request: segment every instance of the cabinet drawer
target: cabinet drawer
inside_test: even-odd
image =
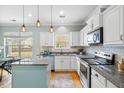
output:
[[[106,84],[106,79],[96,71],[92,69],[92,73],[91,71],[92,76],[93,76],[100,82],[105,86]]]

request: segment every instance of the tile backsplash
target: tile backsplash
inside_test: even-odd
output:
[[[121,61],[121,58],[124,58],[124,46],[89,46],[91,47],[86,47],[85,50],[88,54],[89,53],[94,54],[94,52],[98,51],[110,53],[114,53],[115,54],[115,58],[117,61]]]

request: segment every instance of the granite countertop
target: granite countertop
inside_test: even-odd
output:
[[[49,54],[43,54],[45,53],[41,54],[36,55],[38,56],[74,56],[78,54],[78,52],[52,52]]]
[[[92,69],[96,70],[97,72],[103,76],[108,80],[118,87],[120,88],[124,88],[124,72],[119,72],[117,66],[115,65],[105,65],[102,67],[95,65],[91,65]]]
[[[95,55],[87,53],[81,55],[79,54],[75,55],[81,59],[94,58],[95,56]]]
[[[77,52],[61,52],[63,53],[59,52],[52,52],[49,54],[39,54],[36,56],[76,56],[80,58],[92,58],[96,57],[92,54],[87,54],[89,53],[84,54],[80,54]]]
[[[12,63],[12,66],[47,66],[49,63],[45,60],[39,60],[36,62],[32,62],[34,61],[28,62],[22,62],[20,61]]]

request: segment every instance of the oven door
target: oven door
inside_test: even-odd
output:
[[[87,63],[86,65],[84,61],[83,60],[80,64],[80,79],[83,86],[87,88],[88,86],[89,88],[89,67]]]

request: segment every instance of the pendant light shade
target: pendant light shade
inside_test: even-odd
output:
[[[24,5],[22,6],[23,10],[23,24],[21,28],[22,33],[23,32],[26,32],[26,27],[24,23]]]
[[[52,8],[53,8],[51,4],[51,25],[49,30],[50,32],[54,32],[54,28],[52,24],[52,11],[53,13]]]
[[[22,26],[22,32],[26,32],[26,27],[24,23]]]
[[[51,25],[49,30],[50,32],[54,32],[54,29],[52,25]]]
[[[37,28],[38,27],[41,27],[41,23],[39,19],[38,19],[36,23]]]
[[[36,24],[37,27],[41,27],[41,23],[39,17],[39,4],[37,7],[37,19],[38,17]]]

